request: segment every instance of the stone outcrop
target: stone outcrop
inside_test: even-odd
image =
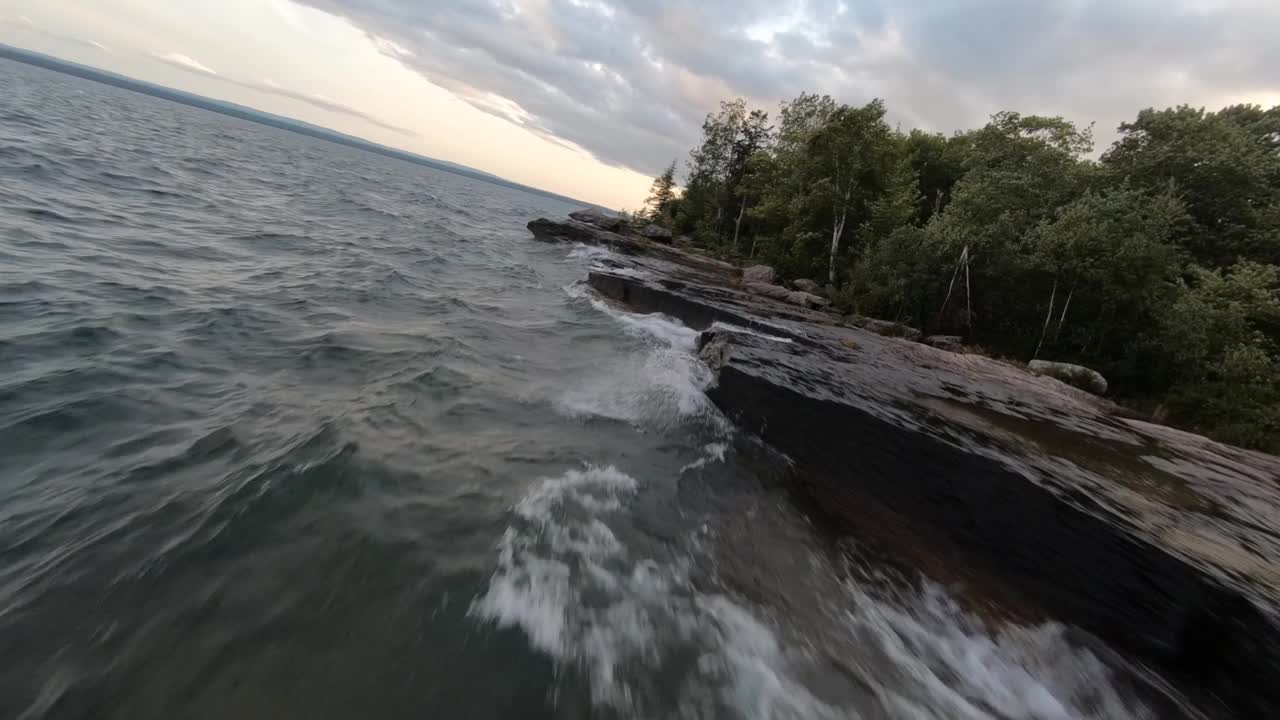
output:
[[[851,317],[848,322],[850,326],[866,330],[883,336],[904,338],[910,340],[920,340],[923,336],[922,331],[900,323],[862,317]]]
[[[569,213],[569,217],[577,221],[582,222],[607,231],[617,231],[624,225],[624,219],[620,216],[608,214],[596,208],[588,208]]]
[[[813,294],[818,294],[821,290],[821,286],[816,281],[809,279],[798,279],[792,282],[792,284],[797,290]]]
[[[527,227],[536,240],[547,242],[565,242],[604,246],[628,255],[660,258],[681,266],[694,267],[725,277],[735,277],[740,271],[734,265],[683,249],[668,245],[654,242],[633,234],[609,231],[588,223],[576,220],[560,221],[539,218],[528,223]]]
[[[1210,716],[1280,717],[1280,459],[1215,443],[1202,437],[1121,416],[1106,400],[1003,362],[906,341],[920,331],[894,323],[834,315],[766,296],[775,285],[737,278],[721,268],[633,248],[627,257],[590,272],[589,283],[598,293],[640,312],[663,312],[701,331],[700,354],[717,376],[706,394],[729,418],[793,460],[796,485],[846,531],[929,573],[999,590],[1001,601],[1080,628],[1155,668],[1194,697]],[[579,229],[545,230],[544,234],[579,236]]]
[[[742,273],[743,279],[747,281],[769,284],[774,284],[777,279],[777,275],[775,271],[772,267],[761,265],[756,265],[744,269]]]
[[[792,304],[813,308],[823,308],[830,305],[830,301],[823,297],[807,292],[798,290],[787,293],[786,301]]]
[[[652,241],[667,244],[671,244],[674,236],[670,230],[654,224],[649,224],[638,230],[641,236]]]
[[[752,293],[766,297],[781,300],[787,300],[793,292],[782,286],[752,281],[744,281],[743,287]]]
[[[847,328],[795,328],[779,320],[774,332],[803,342],[781,343],[746,334],[716,329],[701,336],[702,356],[718,376],[707,395],[738,424],[795,460],[801,481],[821,506],[857,532],[902,534],[888,543],[931,543],[932,551],[980,576],[992,576],[1044,611],[1161,666],[1172,676],[1201,684],[1245,717],[1274,717],[1280,710],[1280,497],[1280,460],[1145,423],[1113,417],[1085,397],[988,358],[959,355]]]
[[[1054,378],[1073,386],[1097,395],[1106,395],[1108,384],[1104,377],[1098,372],[1083,366],[1067,363],[1052,362],[1040,360],[1031,360],[1028,365],[1028,369],[1034,373]]]
[[[933,347],[952,352],[963,352],[963,337],[952,335],[930,335],[921,339],[922,343]]]

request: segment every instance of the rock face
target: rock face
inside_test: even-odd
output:
[[[924,336],[921,330],[896,322],[867,318],[855,318],[850,321],[851,326],[863,329],[883,336],[904,338],[910,340],[919,340]]]
[[[749,267],[744,269],[742,273],[743,279],[747,281],[769,284],[774,284],[777,278],[777,274],[772,267],[760,265]]]
[[[569,213],[569,217],[575,220],[609,231],[617,231],[622,227],[624,220],[619,216],[607,214],[596,208],[589,208]]]
[[[788,300],[792,292],[781,286],[759,282],[749,281],[744,281],[743,287],[752,293],[766,297],[781,300]]]
[[[737,424],[795,460],[802,487],[856,535],[872,537],[894,549],[926,543],[939,564],[996,580],[1027,602],[1164,668],[1169,675],[1210,690],[1243,717],[1280,717],[1280,521],[1280,460],[1222,445],[1189,434],[1106,415],[1090,401],[985,357],[958,355],[846,328],[801,328],[779,319],[773,332],[791,344],[724,330],[707,331],[700,339],[702,356],[718,377],[707,395]]]
[[[796,485],[848,533],[911,561],[927,575],[938,574],[999,591],[1003,601],[1084,630],[1158,668],[1175,685],[1197,689],[1210,716],[1280,717],[1280,459],[1223,445],[1180,431],[1116,416],[1108,402],[1053,380],[986,357],[953,353],[903,339],[913,328],[861,318],[845,319],[759,294],[776,285],[737,281],[723,269],[647,252],[664,246],[648,243],[615,266],[590,272],[589,283],[596,291],[637,311],[666,313],[701,331],[700,354],[717,376],[707,395],[731,420],[793,460]],[[580,231],[557,224],[543,235],[576,237]]]
[[[796,289],[805,292],[815,294],[819,293],[821,286],[816,281],[809,279],[798,279],[792,282],[792,284]]]
[[[929,346],[952,352],[963,352],[963,340],[960,336],[948,335],[931,335],[923,338],[921,342]]]
[[[1040,360],[1031,360],[1027,368],[1034,373],[1054,378],[1073,386],[1087,391],[1097,395],[1105,395],[1109,385],[1101,374],[1089,368],[1075,364],[1051,362]]]
[[[594,225],[576,220],[564,222],[540,218],[529,222],[527,226],[536,240],[547,242],[572,242],[604,246],[628,255],[657,257],[684,266],[698,268],[725,278],[736,276],[739,271],[734,265],[678,248],[650,241],[636,235],[604,230]]]
[[[792,304],[813,308],[822,308],[830,305],[830,301],[820,296],[808,292],[796,290],[787,294],[786,301]]]
[[[655,224],[649,224],[639,230],[639,233],[644,237],[652,241],[667,244],[672,244],[673,236],[671,231]]]

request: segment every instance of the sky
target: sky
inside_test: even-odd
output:
[[[1187,104],[1214,109],[1232,103],[1280,104],[1280,0],[550,0],[0,0],[0,41],[149,81],[281,114],[613,208],[637,208],[645,198],[651,178],[674,159],[684,162],[706,114],[733,96],[770,110],[803,91],[827,93],[849,104],[884,98],[892,123],[946,133],[978,126],[998,110],[1057,115],[1094,127],[1100,149],[1114,140],[1116,127],[1143,108]]]

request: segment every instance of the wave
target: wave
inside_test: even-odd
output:
[[[683,717],[772,719],[875,717],[950,720],[1040,720],[1154,718],[1153,712],[1139,699],[1119,689],[1115,673],[1092,652],[1072,642],[1065,627],[1052,623],[1033,626],[1009,625],[995,632],[966,612],[940,587],[926,583],[913,596],[893,602],[873,596],[852,580],[837,584],[829,602],[835,609],[825,626],[807,634],[708,581],[692,579],[693,556],[645,557],[623,540],[618,531],[642,489],[639,481],[613,466],[589,466],[539,481],[514,508],[512,522],[499,542],[497,566],[485,591],[472,602],[469,613],[476,621],[521,631],[532,647],[566,668],[586,674],[594,704],[634,717],[650,717],[674,699]],[[839,577],[836,569],[820,564],[809,571]],[[722,448],[711,447],[709,456],[723,456]]]
[[[580,668],[589,677],[593,703],[642,717],[656,711],[664,676],[681,683],[681,704],[699,716],[698,707],[735,707],[747,717],[834,717],[784,676],[782,651],[769,628],[725,595],[701,595],[690,585],[687,566],[634,556],[605,520],[621,511],[640,488],[636,480],[612,466],[592,466],[542,480],[514,509],[515,521],[500,540],[498,564],[486,592],[472,603],[469,614],[479,620],[523,631],[532,646],[563,666]],[[795,712],[779,714],[772,711],[788,708]]]
[[[752,594],[763,567],[735,580],[721,553],[752,556],[752,549],[726,546],[703,524],[665,553],[636,540],[634,523],[643,521],[644,485],[614,465],[591,465],[537,481],[513,509],[511,522],[498,544],[497,568],[469,611],[474,620],[522,632],[532,648],[586,677],[595,706],[630,717],[652,717],[680,707],[679,717],[785,719],[871,717],[952,720],[1041,720],[1147,718],[1154,714],[1091,650],[1072,642],[1066,629],[1056,624],[992,628],[962,609],[943,589],[925,582],[901,597],[874,595],[825,559],[794,568],[798,578],[770,579],[769,604]],[[635,352],[566,391],[559,401],[561,411],[664,428],[718,415],[702,393],[711,375],[693,354],[698,333],[669,317],[628,313],[598,299],[580,284],[565,291],[611,319],[638,344]],[[677,476],[694,482],[713,463],[726,463],[728,423],[717,439],[702,446],[702,456],[680,468]],[[772,538],[778,528],[760,528]],[[733,332],[756,332],[724,325]]]
[[[621,326],[624,333],[643,344],[641,352],[626,356],[564,390],[558,399],[557,406],[563,413],[575,417],[597,417],[652,426],[667,427],[695,418],[714,419],[719,416],[703,392],[712,379],[712,373],[695,355],[698,332],[673,318],[660,314],[637,314],[618,309],[593,296],[581,284],[565,288],[571,297],[586,300],[592,308],[608,316]]]

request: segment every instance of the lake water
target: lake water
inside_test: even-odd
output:
[[[922,581],[893,582],[851,542],[834,540],[786,490],[787,462],[732,427],[700,392],[711,377],[692,355],[696,333],[667,318],[629,314],[600,303],[581,282],[601,250],[533,243],[524,224],[573,209],[552,200],[0,60],[0,718],[58,718],[1123,718],[1150,715],[1131,689],[1057,624],[986,629],[943,589]]]

